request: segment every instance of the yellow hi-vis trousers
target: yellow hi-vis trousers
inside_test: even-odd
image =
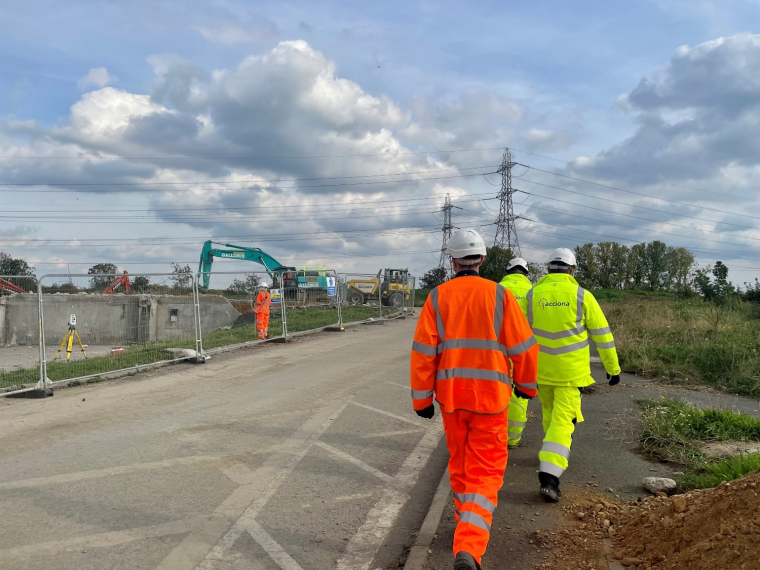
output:
[[[517,396],[513,393],[511,396],[508,411],[508,446],[518,445],[521,439],[523,431],[527,421],[527,408],[529,400]]]
[[[571,445],[575,424],[583,421],[581,410],[581,393],[578,387],[549,385],[538,383],[538,397],[542,406],[542,423],[545,436],[539,455],[540,466],[539,471],[547,473],[559,478],[567,468]]]

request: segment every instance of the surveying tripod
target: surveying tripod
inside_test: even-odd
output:
[[[65,334],[54,359],[57,360],[65,344],[67,348],[67,362],[71,361],[70,360],[74,339],[75,337],[85,360],[87,357],[86,353],[76,328],[76,315],[72,314],[69,320],[69,327],[67,333]]]

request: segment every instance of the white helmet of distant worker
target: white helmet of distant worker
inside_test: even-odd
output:
[[[472,256],[486,256],[486,247],[482,238],[477,231],[470,229],[459,229],[454,232],[449,241],[446,253],[461,265],[475,265],[479,263],[480,259],[464,259]]]
[[[513,269],[517,267],[521,267],[526,271],[528,271],[528,262],[524,259],[520,257],[515,257],[509,261],[507,267],[507,271],[511,271]]]
[[[553,264],[559,265],[558,269],[562,266],[567,266],[576,267],[577,263],[575,254],[569,248],[556,248],[551,254],[547,262],[547,263],[551,269]]]
[[[262,282],[259,286],[265,289],[268,289],[269,287],[268,283],[266,282]]]

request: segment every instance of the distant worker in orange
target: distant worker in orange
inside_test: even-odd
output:
[[[268,290],[268,284],[265,282],[260,285],[261,289],[256,298],[254,311],[256,315],[258,337],[261,339],[266,339],[268,335],[268,327],[270,314],[271,296]]]
[[[452,236],[447,251],[451,257],[456,277],[432,290],[419,316],[411,354],[411,382],[413,406],[419,416],[430,419],[435,415],[434,398],[440,404],[450,457],[449,466],[451,487],[454,493],[456,528],[454,539],[454,570],[478,570],[489,539],[492,520],[508,459],[508,407],[513,390],[520,397],[531,399],[536,397],[538,346],[519,304],[511,292],[501,285],[479,277],[479,270],[487,250],[481,237],[475,230],[461,229]]]

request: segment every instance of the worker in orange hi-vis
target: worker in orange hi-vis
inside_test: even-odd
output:
[[[268,329],[271,301],[271,296],[268,290],[268,283],[261,283],[261,289],[256,298],[254,311],[256,315],[258,337],[261,339],[266,339],[268,335]]]
[[[475,230],[463,229],[452,235],[447,251],[452,258],[456,277],[432,290],[418,319],[411,355],[411,383],[413,407],[419,416],[430,419],[434,416],[434,398],[439,403],[450,456],[449,467],[451,487],[454,493],[456,528],[454,539],[454,570],[478,570],[489,539],[491,524],[508,459],[508,407],[512,392],[523,398],[532,399],[537,395],[537,372],[538,346],[519,304],[512,293],[499,284],[479,277],[479,269],[485,258],[486,248],[480,235]]]

